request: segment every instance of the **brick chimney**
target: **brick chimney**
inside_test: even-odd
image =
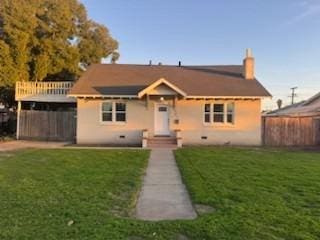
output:
[[[253,80],[255,77],[255,60],[253,56],[252,57],[252,53],[251,49],[246,49],[246,56],[244,60],[243,61],[243,75],[246,80]]]

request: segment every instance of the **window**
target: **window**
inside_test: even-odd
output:
[[[234,124],[234,103],[208,103],[204,105],[204,123],[208,124],[212,124],[217,123],[224,124],[228,123],[229,124]]]
[[[112,122],[113,120],[112,114],[113,110],[113,106],[112,102],[106,102],[102,103],[102,121],[105,122]]]
[[[116,122],[125,122],[126,120],[126,104],[124,103],[116,103]]]
[[[159,107],[158,110],[160,112],[167,112],[167,107]]]
[[[213,122],[218,123],[224,123],[224,104],[213,104]]]
[[[102,105],[101,109],[102,113],[102,122],[111,122],[109,123],[116,122],[126,122],[126,105],[125,103],[111,102],[103,102]]]
[[[211,113],[210,108],[211,110],[211,104],[205,104],[204,122],[206,123],[210,123],[211,121]]]
[[[227,123],[229,123],[233,124],[234,122],[234,103],[228,103],[227,106]]]

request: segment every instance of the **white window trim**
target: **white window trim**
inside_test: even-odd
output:
[[[202,113],[203,117],[203,123],[205,126],[209,126],[226,127],[234,127],[235,125],[235,112],[236,106],[235,102],[205,102],[203,106]],[[224,106],[224,112],[223,114],[224,118],[224,122],[214,122],[213,119],[214,112],[213,111],[213,105],[215,104],[223,104]],[[227,122],[227,114],[228,116],[227,105],[230,104],[234,104],[233,117],[233,122],[231,123]],[[210,105],[210,112],[208,112],[206,113],[210,115],[210,122],[205,122],[205,113],[206,115],[205,109],[205,105],[208,104]]]
[[[127,122],[127,104],[126,102],[118,101],[103,101],[101,102],[100,102],[99,106],[100,120],[100,124],[103,125],[125,125]],[[103,103],[112,103],[112,121],[103,121],[103,114],[102,107]],[[126,111],[118,111],[120,112],[124,112],[126,116],[126,121],[116,121],[116,103],[122,103],[126,104]]]

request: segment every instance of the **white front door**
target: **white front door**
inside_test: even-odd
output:
[[[170,135],[169,126],[169,106],[164,104],[155,104],[155,135]]]

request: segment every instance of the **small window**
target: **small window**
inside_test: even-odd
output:
[[[160,112],[166,112],[167,111],[167,107],[159,107],[158,110]]]
[[[232,123],[233,125],[234,121],[234,103],[228,103],[227,106],[227,121],[228,123]]]
[[[213,104],[213,122],[218,123],[224,123],[224,104]]]
[[[211,114],[210,110],[211,106],[210,104],[205,104],[204,115],[204,122],[206,123],[210,123],[211,121]]]
[[[126,105],[125,103],[107,102],[103,102],[102,105],[102,122],[125,122],[126,120]]]
[[[113,104],[110,102],[106,102],[102,103],[102,121],[105,122],[112,122],[113,117],[112,119]]]
[[[126,104],[124,103],[116,103],[116,122],[125,122],[126,120]]]

